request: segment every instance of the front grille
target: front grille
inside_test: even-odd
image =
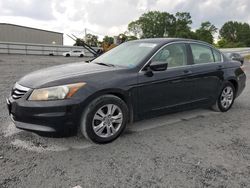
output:
[[[15,100],[20,98],[27,93],[27,90],[28,92],[30,88],[25,87],[20,85],[16,83],[13,89],[12,90],[11,95],[14,100],[15,98]]]

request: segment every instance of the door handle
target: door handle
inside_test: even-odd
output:
[[[192,71],[190,70],[184,70],[184,72],[183,70],[184,74],[192,74]]]

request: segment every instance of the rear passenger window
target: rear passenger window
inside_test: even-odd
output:
[[[201,64],[205,63],[214,62],[213,54],[211,48],[203,45],[197,44],[190,44],[190,45],[192,52],[194,60],[194,63],[197,64]]]
[[[216,62],[221,62],[221,55],[218,51],[213,49],[213,53],[215,61]]]

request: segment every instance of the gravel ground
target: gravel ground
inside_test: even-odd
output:
[[[33,133],[17,130],[9,119],[5,105],[5,98],[16,80],[28,72],[49,66],[83,60],[77,58],[8,55],[0,55],[0,103],[1,107],[0,112],[0,187],[73,187],[78,185],[82,187],[233,187],[250,187],[250,125],[249,120],[250,116],[250,85],[248,84],[244,92],[236,101],[232,109],[226,113],[217,113],[204,109],[167,115],[150,120],[146,120],[129,126],[125,134],[114,142],[106,145],[96,145],[75,136],[64,138],[41,137]],[[250,73],[250,64],[246,62],[246,69]]]

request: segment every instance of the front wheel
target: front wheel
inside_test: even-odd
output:
[[[112,95],[105,95],[96,99],[90,103],[83,113],[81,122],[80,127],[81,133],[88,139],[94,142],[99,143],[107,143],[112,141],[119,137],[125,128],[128,120],[128,110],[127,106],[124,101],[117,97]]]
[[[225,84],[216,102],[212,107],[215,111],[225,112],[229,110],[232,106],[234,102],[235,96],[235,88],[233,84],[229,82]]]

